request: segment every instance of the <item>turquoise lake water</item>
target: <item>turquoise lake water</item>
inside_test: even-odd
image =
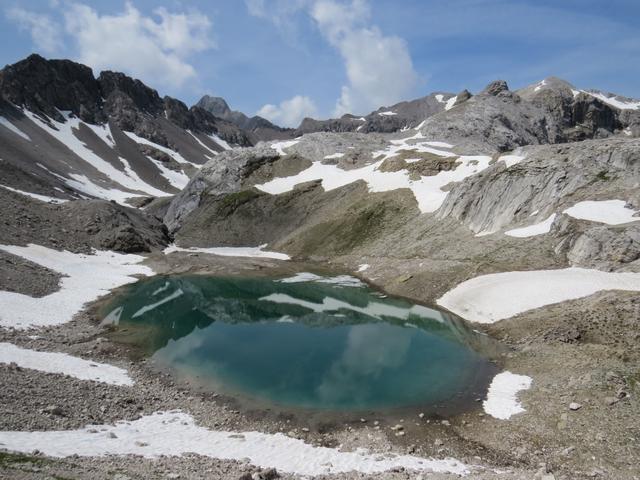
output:
[[[317,409],[342,410],[382,409],[417,406],[445,406],[449,403],[472,402],[483,396],[496,367],[479,352],[488,342],[487,337],[474,332],[463,321],[448,314],[400,299],[387,297],[349,277],[318,277],[305,274],[288,279],[193,276],[157,277],[139,282],[128,288],[108,305],[106,319],[123,338],[127,336],[160,366],[168,367],[180,376],[195,378],[217,392],[242,396],[276,405]]]

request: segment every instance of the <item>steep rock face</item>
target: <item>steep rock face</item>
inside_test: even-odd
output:
[[[565,255],[572,265],[587,268],[594,268],[609,270],[632,263],[640,259],[640,224],[636,223],[620,226],[603,225],[574,219],[565,214],[558,218],[554,225],[553,235],[561,239],[555,247],[557,253]]]
[[[198,173],[189,183],[173,200],[168,209],[164,220],[170,231],[175,231],[181,226],[183,219],[199,206],[204,195],[221,195],[235,192],[239,190],[244,179],[254,170],[264,163],[275,161],[280,157],[274,150],[266,146],[260,146],[250,149],[232,150],[218,155],[214,161],[210,161],[202,167]]]
[[[106,120],[102,107],[102,97],[99,84],[95,81],[92,71],[89,67],[67,60],[46,60],[41,56],[34,54],[21,61],[6,67],[0,72],[0,94],[6,100],[16,105],[24,106],[31,111],[45,115],[59,121],[65,120],[58,110],[74,112],[80,119],[93,123],[100,123]]]
[[[609,195],[618,195],[622,192],[633,192],[640,176],[639,141],[621,138],[604,139],[554,146],[524,147],[519,153],[526,157],[522,162],[507,168],[504,162],[499,161],[483,172],[453,186],[438,213],[440,217],[450,216],[462,222],[475,232],[494,232],[514,223],[528,219],[532,214],[531,223],[542,221],[552,213],[570,206],[567,199],[571,198],[575,202],[585,199],[605,198]]]
[[[156,116],[162,114],[164,107],[163,102],[156,90],[148,87],[140,81],[127,76],[122,73],[109,71],[105,71],[100,73],[97,81],[103,96],[106,100],[114,93],[122,94],[129,98],[133,106],[141,112]]]

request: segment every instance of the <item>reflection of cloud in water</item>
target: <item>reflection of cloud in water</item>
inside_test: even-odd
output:
[[[289,304],[298,305],[311,310],[317,313],[338,311],[344,309],[360,313],[375,318],[380,319],[387,317],[401,319],[408,319],[410,315],[414,315],[435,320],[441,323],[446,322],[440,312],[420,305],[414,305],[408,308],[377,302],[369,302],[366,307],[360,307],[352,305],[344,301],[329,297],[325,297],[321,304],[295,298],[287,294],[275,293],[261,298],[259,300],[283,304]]]
[[[346,347],[341,358],[337,359],[327,372],[321,383],[316,390],[323,402],[335,402],[347,398],[362,400],[370,399],[371,394],[370,390],[375,389],[375,379],[381,375],[384,369],[398,367],[405,363],[413,334],[412,330],[395,329],[393,335],[389,335],[389,326],[382,324],[366,324],[353,327],[349,333]]]

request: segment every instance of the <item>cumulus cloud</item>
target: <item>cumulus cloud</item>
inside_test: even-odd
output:
[[[196,71],[188,60],[192,54],[215,48],[215,42],[210,38],[211,22],[207,16],[196,11],[173,13],[162,7],[156,8],[151,16],[144,16],[132,3],[127,2],[122,12],[115,14],[101,14],[91,7],[81,3],[66,3],[61,24],[48,15],[29,11],[18,7],[6,11],[7,18],[16,22],[20,28],[29,31],[36,47],[46,53],[59,53],[64,50],[63,33],[76,49],[75,59],[98,70],[109,69],[123,71],[152,84],[158,83],[173,87],[180,87],[187,81],[196,77]],[[51,2],[51,7],[56,9],[57,3]]]
[[[294,15],[300,11],[305,11],[316,23],[322,35],[340,54],[344,62],[348,83],[341,88],[341,94],[336,103],[334,114],[339,116],[345,113],[363,114],[384,105],[390,105],[407,98],[412,93],[417,81],[417,75],[414,69],[407,45],[404,40],[396,36],[384,35],[380,29],[371,23],[371,13],[368,0],[245,0],[250,14],[268,20],[282,30],[290,30]]]
[[[62,40],[59,28],[54,21],[46,15],[31,12],[19,7],[14,7],[6,11],[6,17],[10,20],[16,22],[19,28],[29,32],[36,47],[41,51],[45,53],[52,53],[58,50],[62,44]]]
[[[155,18],[145,16],[130,3],[126,4],[123,12],[115,15],[101,15],[89,6],[83,4],[75,3],[69,5],[65,13],[65,25],[67,33],[73,37],[78,49],[78,60],[97,69],[112,69],[124,71],[151,83],[160,82],[177,88],[196,76],[195,69],[188,62],[188,55],[215,47],[214,42],[209,38],[211,23],[207,16],[197,12],[183,13],[171,13],[162,7],[154,10]]]
[[[305,117],[314,117],[317,113],[316,107],[310,97],[298,95],[282,102],[278,105],[268,104],[264,105],[256,114],[279,125],[286,127],[297,127]]]
[[[371,15],[366,0],[352,0],[350,4],[340,3],[333,0],[318,0],[312,5],[311,14],[324,36],[340,53],[344,61],[349,83],[341,88],[341,95],[336,104],[334,114],[339,116],[345,113],[366,113],[381,106],[395,103],[409,96],[416,84],[417,78],[406,42],[397,36],[385,36],[378,27],[366,25]]]

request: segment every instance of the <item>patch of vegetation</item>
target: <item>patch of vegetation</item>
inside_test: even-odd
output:
[[[396,221],[402,217],[402,208],[397,204],[387,201],[382,201],[371,204],[367,203],[348,209],[340,216],[313,226],[305,232],[296,242],[302,241],[300,247],[303,252],[325,253],[347,253],[357,247],[374,240],[380,236],[385,229],[395,229]]]
[[[608,176],[606,170],[601,170],[596,176],[597,179],[601,181],[606,181],[611,180],[611,177]]]
[[[248,189],[232,193],[225,196],[217,203],[216,213],[221,216],[226,217],[230,215],[234,212],[241,206],[259,197],[261,194],[252,189]]]
[[[0,467],[9,467],[9,468],[28,463],[36,465],[41,465],[47,462],[42,458],[18,453],[4,452],[0,451]]]

